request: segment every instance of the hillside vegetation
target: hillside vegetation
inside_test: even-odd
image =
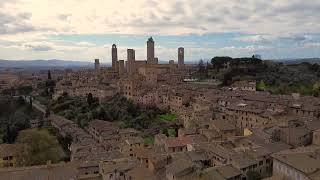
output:
[[[269,91],[273,93],[278,94],[301,93],[301,94],[319,96],[320,88],[320,65],[318,64],[303,63],[297,64],[291,64],[287,65],[280,63],[269,61],[263,61],[259,59],[253,58],[242,58],[220,57],[215,57],[211,59],[211,64],[206,67],[207,71],[207,76],[209,77],[218,79],[222,81],[224,85],[230,85],[235,82],[241,80],[253,80],[257,81],[257,89],[262,90]]]
[[[116,121],[121,123],[123,128],[134,128],[140,130],[156,127],[167,122],[172,121],[176,119],[176,115],[168,113],[157,108],[146,108],[148,109],[141,108],[136,105],[131,101],[119,95],[114,96],[112,99],[99,103],[98,100],[93,97],[89,94],[87,99],[76,97],[64,96],[59,98],[51,103],[51,110],[59,115],[63,116],[77,123],[82,127],[85,127],[91,120],[96,119],[111,121]]]

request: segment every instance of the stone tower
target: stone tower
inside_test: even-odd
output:
[[[184,49],[185,48],[182,47],[178,48],[178,65],[179,69],[183,69],[184,67]]]
[[[117,49],[117,47],[114,43],[112,46],[112,66],[113,70],[117,71],[116,66],[116,64],[118,60]]]
[[[154,42],[152,37],[150,37],[147,42],[147,63],[150,64],[155,64],[154,60],[155,56],[154,49]]]
[[[123,75],[125,72],[125,65],[124,60],[120,60],[118,61],[119,63],[119,70],[118,68],[119,75]]]
[[[129,75],[133,75],[135,72],[135,50],[133,49],[127,49],[127,68],[128,68],[127,70]]]
[[[99,71],[100,69],[100,64],[99,59],[95,59],[95,65],[94,63],[95,67],[95,71]]]

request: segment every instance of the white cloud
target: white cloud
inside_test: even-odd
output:
[[[320,17],[320,0],[307,1],[295,0],[236,0],[232,1],[218,0],[163,0],[159,1],[154,0],[65,0],[0,0],[0,40],[15,43],[7,48],[22,48],[24,54],[37,55],[30,51],[39,50],[48,56],[75,57],[79,59],[97,56],[104,56],[108,57],[110,49],[87,42],[60,42],[49,39],[49,35],[70,34],[105,34],[116,33],[120,34],[161,35],[179,35],[192,33],[199,34],[215,32],[242,32],[250,34],[265,34],[238,38],[237,40],[249,42],[255,44],[272,42],[276,39],[287,34],[319,33],[320,27],[319,21]],[[219,49],[194,48],[194,42],[190,42],[184,45],[190,50],[190,57],[202,57],[201,52],[208,56],[214,55],[213,51],[219,52],[230,51],[240,53],[267,50],[262,46],[250,46],[239,48],[228,47]],[[176,49],[157,47],[157,55],[161,59],[176,59]],[[143,59],[145,55],[145,48],[137,47],[137,59]],[[126,59],[125,53],[127,46],[120,49],[121,59]],[[206,46],[216,46],[213,42]],[[78,51],[75,54],[69,51]],[[80,54],[84,57],[79,58]]]
[[[0,9],[5,13],[11,15],[19,13],[31,13],[30,25],[39,29],[44,28],[56,33],[106,33],[141,34],[148,33],[173,34],[196,33],[231,31],[242,31],[254,33],[260,33],[275,34],[287,32],[311,32],[318,31],[320,26],[317,22],[320,16],[316,12],[320,7],[320,0],[303,2],[296,0],[289,1],[285,0],[273,0],[263,1],[243,0],[239,1],[209,0],[180,0],[176,1],[166,0],[161,1],[139,0],[110,0],[106,1],[96,0],[67,0],[63,1],[41,0],[21,0],[14,3],[7,4],[6,8]],[[296,7],[309,7],[308,11],[312,11],[315,13],[305,13],[305,10]]]
[[[258,43],[266,44],[267,43],[273,43],[271,42],[277,39],[277,37],[276,36],[268,35],[249,35],[247,36],[243,36],[235,38],[235,40],[247,42]]]

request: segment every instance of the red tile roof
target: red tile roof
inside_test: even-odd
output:
[[[187,144],[191,144],[192,142],[192,138],[190,137],[179,137],[175,138],[168,138],[166,141],[166,146],[169,147],[175,147],[186,146]]]

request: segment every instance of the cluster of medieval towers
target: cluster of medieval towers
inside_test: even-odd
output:
[[[145,61],[136,61],[135,56],[135,50],[133,49],[127,49],[127,61],[122,60],[118,60],[117,46],[113,43],[111,51],[112,57],[112,70],[119,73],[120,76],[126,72],[129,74],[133,74],[134,73],[136,64],[147,64],[154,65],[158,64],[158,59],[155,55],[155,43],[152,37],[150,37],[147,42],[147,60]],[[184,66],[184,48],[179,46],[178,51],[178,68],[183,70]],[[96,70],[100,69],[100,66],[99,59],[95,59],[95,68]],[[173,64],[174,62],[172,59],[169,64]]]

